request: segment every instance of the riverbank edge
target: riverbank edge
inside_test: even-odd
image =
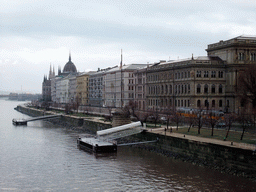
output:
[[[138,134],[125,138],[126,142],[134,141],[134,139],[139,140],[152,140],[159,139],[159,143],[151,143],[132,146],[134,147],[158,153],[165,156],[191,163],[195,165],[208,167],[221,172],[244,177],[256,181],[256,153],[255,151],[225,146],[211,143],[194,141],[184,138],[180,138],[147,132],[144,134]],[[85,118],[68,115],[64,115],[60,118],[47,120],[51,122],[73,130],[77,130],[88,133],[95,134],[96,131],[106,129],[112,127],[110,123],[95,121],[89,118]],[[41,110],[19,105],[15,109],[20,112],[32,116],[38,116],[55,114],[54,112]]]

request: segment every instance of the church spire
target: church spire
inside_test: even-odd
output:
[[[69,62],[71,62],[71,51],[69,51]]]
[[[122,48],[121,51],[121,58],[120,65],[120,69],[122,69],[122,61],[123,63],[122,59],[123,61],[122,52]]]
[[[49,77],[48,75],[49,81],[52,77],[52,71],[51,62],[50,64]]]

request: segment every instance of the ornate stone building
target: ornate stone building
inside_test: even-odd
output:
[[[173,107],[183,108],[181,107],[198,108],[202,108],[202,107],[220,110],[224,110],[225,106],[225,102],[223,97],[225,93],[225,80],[224,76],[225,70],[225,62],[216,56],[192,57],[193,58],[181,60],[157,63],[147,68],[147,82],[146,101],[148,109],[153,109],[166,110]]]
[[[105,84],[104,93],[103,93],[105,97],[104,100],[104,106],[115,107],[123,107],[129,103],[129,101],[135,101],[134,93],[135,89],[134,71],[146,66],[145,64],[130,64],[126,65],[122,65],[114,67],[105,73]]]
[[[71,60],[71,54],[69,54],[69,61],[65,64],[62,73],[60,67],[58,70],[58,75],[56,76],[54,75],[51,79],[51,96],[52,102],[57,103],[67,103],[74,102],[74,100],[76,96],[76,87],[77,85],[75,77],[76,77],[78,73],[76,67],[72,61]]]
[[[42,97],[43,101],[50,102],[51,100],[51,79],[55,76],[54,67],[53,70],[50,64],[50,67],[48,79],[47,76],[44,76],[44,79],[42,85]]]
[[[146,101],[147,109],[156,109],[164,110],[171,107],[184,108],[199,108],[212,109],[225,112],[239,112],[241,105],[239,96],[237,91],[239,88],[239,84],[238,80],[239,72],[245,68],[256,64],[256,37],[246,36],[241,36],[225,41],[221,41],[217,43],[208,45],[207,52],[208,56],[192,57],[188,59],[156,63],[146,69],[147,82],[146,83]]]
[[[238,37],[225,41],[222,40],[217,43],[210,44],[206,50],[208,55],[218,56],[219,57],[226,62],[226,68],[225,77],[226,81],[225,88],[226,106],[228,111],[236,111],[238,114],[242,106],[241,103],[241,99],[239,96],[239,75],[242,70],[243,72],[245,68],[250,68],[251,66],[256,64],[256,36],[238,36]]]

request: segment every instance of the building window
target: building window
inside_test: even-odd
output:
[[[219,71],[219,78],[223,78],[223,71]]]
[[[207,78],[208,78],[209,74],[208,75],[208,71],[204,71],[204,77]]]
[[[190,104],[190,100],[187,101],[187,105],[189,108]]]
[[[199,83],[197,86],[197,94],[200,94],[201,90],[201,85]]]
[[[211,76],[212,78],[216,78],[216,71],[211,71]]]
[[[190,72],[188,70],[188,74],[187,77],[190,78]]]
[[[219,107],[222,107],[222,100],[219,100]]]
[[[201,77],[201,71],[197,71],[197,77]]]
[[[190,84],[188,84],[188,94],[190,94]]]
[[[187,72],[184,72],[184,78],[187,78]]]
[[[211,89],[211,93],[215,93],[215,85],[213,84]]]
[[[251,53],[250,56],[250,61],[256,61],[256,53]]]
[[[201,105],[200,100],[197,100],[197,107],[200,107]]]
[[[208,93],[208,86],[209,85],[205,84],[204,89],[204,93]]]
[[[212,108],[215,108],[215,100],[212,100]]]
[[[219,86],[219,93],[222,94],[223,93],[223,89],[221,83]]]
[[[172,94],[172,85],[170,85],[169,88],[169,94]]]
[[[205,100],[205,107],[209,108],[208,107],[209,103],[208,104],[208,100]]]
[[[245,59],[245,54],[243,53],[239,53],[238,56],[238,60],[240,61],[244,61]]]
[[[183,79],[183,72],[181,72],[181,79]]]

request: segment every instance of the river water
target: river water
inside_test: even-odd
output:
[[[76,143],[76,139],[80,133],[73,131],[42,121],[29,122],[27,126],[16,126],[12,125],[12,118],[26,118],[29,117],[14,110],[14,107],[23,102],[0,99],[0,191],[100,191],[184,191],[256,191],[256,183],[246,179],[221,173],[213,170],[170,159],[154,153],[130,147],[119,147],[118,152],[114,155],[97,156],[78,149]]]

